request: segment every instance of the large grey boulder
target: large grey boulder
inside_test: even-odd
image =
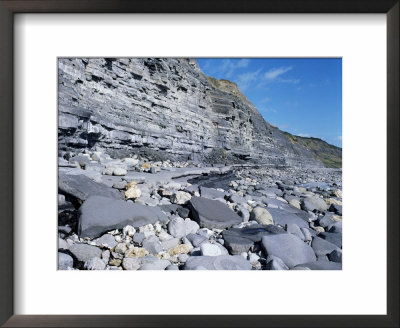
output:
[[[286,233],[288,234],[273,234],[262,237],[262,247],[264,251],[267,255],[271,255],[275,256],[279,258],[290,268],[291,268],[299,264],[315,261],[316,257],[314,252],[312,248],[300,239],[294,235]]]
[[[239,255],[230,256],[228,255],[223,255],[221,256],[193,256],[188,259],[185,264],[183,268],[185,270],[251,270],[252,267],[249,261],[248,261]]]
[[[123,195],[115,189],[109,188],[103,184],[95,182],[86,176],[81,174],[77,175],[71,175],[63,173],[59,173],[59,177],[58,183],[59,191],[64,194],[70,195],[82,202],[89,198],[91,196],[101,196],[114,199],[122,199]]]
[[[219,201],[215,200],[211,200],[206,198],[200,197],[192,197],[189,203],[193,217],[199,223],[201,227],[222,229],[228,228],[234,225],[242,222],[242,218],[234,212],[227,206]]]
[[[81,237],[88,237],[95,238],[105,232],[116,229],[121,229],[127,225],[130,225],[136,228],[142,226],[155,223],[156,221],[165,222],[169,219],[167,217],[157,206],[150,206],[142,205],[115,199],[98,196],[90,196],[79,209],[79,214],[78,235]]]

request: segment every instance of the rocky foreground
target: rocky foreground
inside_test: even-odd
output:
[[[113,159],[99,151],[63,152],[59,160],[58,268],[62,270],[276,270],[340,270],[342,259],[342,211],[341,170],[321,168],[310,169],[282,168],[231,165],[208,167],[203,164],[165,161],[151,162],[145,157]]]

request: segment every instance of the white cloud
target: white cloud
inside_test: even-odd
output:
[[[251,60],[247,59],[244,58],[236,61],[229,59],[223,59],[222,64],[219,68],[220,73],[225,75],[227,79],[228,78],[232,77],[233,74],[236,69],[240,68],[244,68],[248,66]]]
[[[268,81],[270,81],[274,80],[280,76],[281,75],[291,70],[292,70],[293,67],[289,66],[291,67],[287,67],[273,68],[269,70],[269,71],[264,74],[264,79]]]
[[[279,82],[284,83],[289,83],[296,84],[300,83],[300,79],[279,79]]]
[[[342,139],[342,136],[341,135],[334,138],[335,141],[340,141],[341,143]]]
[[[253,72],[249,72],[238,75],[235,79],[235,81],[238,85],[240,90],[245,90],[251,83],[252,82],[257,80],[259,75],[261,71],[261,69],[258,70]]]
[[[301,137],[305,137],[309,138],[311,136],[309,134],[300,133],[297,135]]]
[[[261,98],[260,103],[264,104],[270,101],[272,99],[270,97],[266,97],[262,99]]]

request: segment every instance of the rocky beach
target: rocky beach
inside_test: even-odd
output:
[[[234,83],[203,75],[195,59],[59,58],[58,195],[58,270],[342,270],[342,188],[341,149],[316,138],[304,138],[288,134],[268,123]]]

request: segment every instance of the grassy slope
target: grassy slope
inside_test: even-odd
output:
[[[284,132],[287,137],[288,137],[289,141],[300,146],[309,150],[313,153],[314,157],[321,160],[326,167],[335,168],[342,168],[342,149],[338,147],[332,145],[318,138],[310,138],[291,135],[290,133]]]

